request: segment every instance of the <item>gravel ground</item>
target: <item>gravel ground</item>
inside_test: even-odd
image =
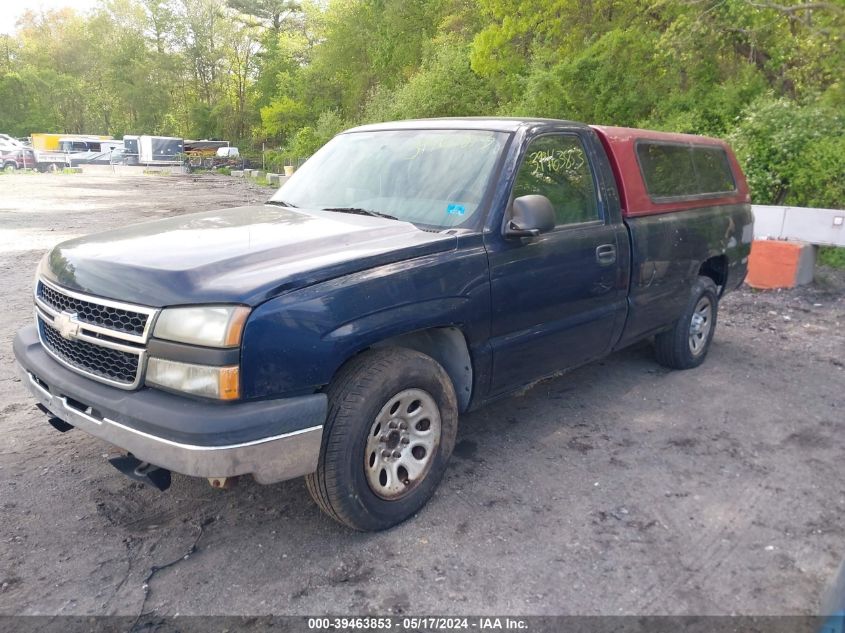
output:
[[[351,614],[804,614],[813,612],[843,557],[845,493],[845,397],[845,274],[821,269],[815,285],[785,292],[738,291],[724,300],[710,358],[699,370],[672,372],[655,365],[650,345],[643,344],[531,389],[523,395],[461,418],[458,443],[449,472],[429,505],[414,519],[383,534],[354,534],[325,518],[310,500],[300,479],[266,487],[247,480],[232,490],[212,490],[205,481],[175,476],[173,488],[161,494],[123,477],[105,461],[109,446],[81,432],[57,433],[45,421],[16,377],[11,346],[14,331],[32,320],[31,291],[35,265],[46,248],[73,236],[164,216],[265,200],[271,190],[223,176],[149,176],[103,172],[96,175],[0,175],[0,273],[6,314],[0,332],[0,614]]]

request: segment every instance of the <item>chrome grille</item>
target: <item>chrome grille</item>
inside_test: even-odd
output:
[[[35,290],[36,317],[40,339],[46,351],[60,363],[95,380],[125,389],[135,389],[142,383],[146,357],[146,345],[157,311],[153,308],[124,303],[83,294],[65,289],[39,278]]]
[[[64,293],[39,280],[36,296],[57,311],[75,313],[80,322],[101,326],[105,328],[142,336],[145,331],[149,315],[81,299]]]
[[[134,384],[138,375],[140,360],[140,355],[109,348],[94,344],[81,340],[68,340],[62,337],[58,331],[49,325],[39,315],[38,320],[42,343],[51,351],[69,365],[84,372],[103,379],[120,383],[129,386]]]

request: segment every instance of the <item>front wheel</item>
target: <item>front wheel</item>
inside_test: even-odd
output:
[[[429,356],[406,348],[391,347],[367,351],[352,360],[341,370],[328,388],[329,410],[325,426],[317,471],[306,478],[309,492],[321,509],[338,522],[361,531],[383,530],[404,521],[423,507],[433,493],[444,473],[455,442],[458,415],[456,395],[450,379],[443,368]]]
[[[718,294],[715,282],[707,277],[699,277],[693,287],[685,310],[671,330],[658,334],[655,338],[656,357],[660,364],[677,369],[687,369],[699,366],[706,358],[716,327],[718,307]]]

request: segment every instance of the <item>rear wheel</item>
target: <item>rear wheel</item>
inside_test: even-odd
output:
[[[658,334],[655,338],[655,349],[658,362],[666,366],[677,369],[687,369],[696,367],[702,363],[706,357],[715,331],[718,309],[718,297],[716,284],[709,277],[699,277],[693,287],[685,310],[671,330]]]
[[[454,446],[458,419],[456,398],[451,381],[443,368],[429,356],[409,349],[392,347],[367,351],[354,359],[340,371],[328,389],[329,407],[317,471],[306,478],[309,492],[320,507],[335,520],[356,530],[371,531],[386,529],[407,519],[423,507],[439,484]]]

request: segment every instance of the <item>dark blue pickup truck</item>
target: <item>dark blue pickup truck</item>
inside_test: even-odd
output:
[[[753,223],[746,182],[729,147],[717,139],[538,119],[450,119],[400,122],[360,127],[336,136],[289,179],[266,204],[167,219],[65,242],[51,250],[40,264],[34,290],[35,324],[20,331],[13,345],[23,381],[57,429],[80,428],[128,452],[112,462],[128,475],[166,489],[172,472],[207,478],[220,487],[245,474],[265,484],[305,475],[312,498],[334,519],[359,530],[381,530],[404,520],[423,506],[439,483],[453,448],[459,415],[543,378],[591,361],[646,337],[654,337],[657,361],[682,370],[703,362],[715,330],[719,297],[744,282]]]

